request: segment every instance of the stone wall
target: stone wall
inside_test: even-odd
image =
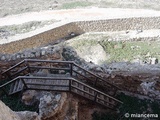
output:
[[[55,45],[53,46],[49,46],[38,48],[33,49],[29,50],[27,50],[13,54],[1,54],[0,57],[0,72],[1,73],[5,70],[21,61],[22,60],[27,58],[30,59],[42,59],[59,60],[63,60],[62,51],[63,53],[63,46]],[[0,79],[5,79],[5,76],[0,75]]]
[[[55,46],[38,47],[38,48],[23,50],[25,51],[18,52],[14,54],[0,54],[0,61],[6,61],[19,60],[27,58],[37,58],[49,55],[52,55],[52,57],[57,59],[61,59],[62,49],[63,47],[62,46],[58,46],[54,45]]]
[[[159,29],[160,23],[160,17],[148,17],[144,18],[143,16],[143,18],[139,17],[140,18],[129,18],[113,19],[102,20],[86,21],[81,21],[74,23],[81,28],[83,31],[88,32],[97,32],[114,31],[131,30],[142,29],[142,30],[146,29],[144,30],[153,29]]]
[[[71,32],[73,32],[77,34],[82,34],[86,32],[96,32],[115,31],[127,30],[144,29],[158,29],[160,25],[160,17],[148,17],[144,18],[138,17],[140,18],[131,18],[113,19],[102,20],[86,21],[78,21],[65,24],[62,25],[51,29],[46,31],[29,37],[16,41],[0,45],[0,49],[1,53],[15,53],[20,51],[23,50],[31,48],[38,47],[54,42],[56,40],[67,37]]]
[[[63,25],[59,27],[54,28],[50,30],[40,33],[36,35],[16,41],[0,45],[0,49],[1,53],[14,53],[18,52],[22,50],[29,49],[36,47],[38,47],[54,42],[56,40],[66,37],[72,32],[74,31],[74,32],[78,34],[82,34],[83,32],[79,27],[72,23],[68,23],[68,24]]]

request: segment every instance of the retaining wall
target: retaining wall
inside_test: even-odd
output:
[[[84,21],[79,21],[73,22],[56,27],[44,32],[34,35],[30,37],[26,38],[16,41],[0,45],[0,50],[2,54],[10,53],[10,54],[18,52],[22,50],[38,47],[45,45],[59,39],[63,38],[67,36],[72,32],[79,34],[82,34],[86,32],[96,32],[115,31],[129,30],[142,29],[159,29],[160,27],[160,17],[145,17],[143,18],[139,17],[135,18],[131,18],[113,19],[102,20]]]
[[[76,25],[81,29],[86,32],[97,32],[114,31],[131,30],[140,29],[146,30],[151,29],[156,29],[160,28],[160,17],[148,17],[144,18],[140,17],[138,18],[129,18],[113,19],[101,20],[87,21],[83,21],[75,22]]]

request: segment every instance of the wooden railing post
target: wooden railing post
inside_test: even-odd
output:
[[[24,78],[20,78],[20,81],[21,79],[23,83],[26,90],[28,88],[24,80],[22,79]],[[23,89],[24,89],[24,88],[23,87]]]
[[[70,78],[69,80],[69,92],[71,92],[71,84],[72,80]]]
[[[70,63],[70,76],[74,75],[73,74],[73,63]]]
[[[96,85],[98,80],[97,76],[96,79],[94,83],[94,88]]]
[[[94,102],[96,102],[97,96],[98,95],[97,92],[95,93]]]
[[[25,63],[28,69],[28,73],[31,73],[30,67],[28,62],[29,61],[25,60]]]

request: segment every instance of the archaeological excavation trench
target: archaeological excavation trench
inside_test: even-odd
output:
[[[159,35],[160,17],[135,17],[131,18],[122,18],[101,20],[85,21],[78,21],[63,23],[62,25],[54,26],[53,28],[30,35],[24,38],[15,39],[0,45],[0,60],[1,80],[11,80],[14,84],[8,94],[13,94],[22,91],[22,86],[32,90],[52,90],[48,87],[43,87],[44,81],[39,79],[43,78],[48,80],[48,85],[57,84],[65,88],[59,89],[56,85],[54,91],[69,91],[91,100],[103,106],[105,105],[109,108],[115,107],[115,101],[121,104],[124,102],[115,98],[121,92],[127,95],[136,97],[141,99],[158,100],[160,99],[160,86],[159,81],[160,77],[159,58],[160,60],[159,51],[159,42],[160,38]],[[83,54],[79,54],[74,46],[68,46],[66,42],[79,39],[83,39],[87,42],[86,38],[94,39],[94,36],[97,40],[97,42],[91,42],[90,46],[97,44],[101,46],[96,53],[97,48],[95,47],[92,57],[95,55],[100,53],[101,48],[107,53],[106,62],[100,63],[100,64],[91,59],[86,59]],[[69,76],[53,77],[51,74],[60,74],[71,75]],[[49,82],[50,79],[62,81],[63,84],[58,83],[58,81],[52,82],[54,83]],[[96,61],[101,60],[101,56],[96,57]],[[37,78],[41,82],[31,82],[36,80]],[[107,90],[107,84],[112,87]],[[40,77],[37,74],[38,72],[42,72]],[[80,47],[80,42],[75,44]],[[30,78],[30,82],[27,82],[25,81]],[[87,44],[81,43],[83,47]],[[36,63],[27,64],[34,61]],[[44,69],[49,71],[44,73]],[[40,87],[35,87],[35,85],[40,85]],[[117,88],[115,93],[113,88]],[[105,99],[109,99],[105,104]],[[101,41],[97,36],[99,34]],[[1,89],[5,87],[2,84]],[[94,87],[102,88],[100,90]],[[57,67],[57,63],[61,63]],[[122,53],[124,56],[120,57]],[[68,65],[63,65],[65,63]],[[154,32],[154,34],[150,33]],[[134,52],[127,52],[132,51]]]

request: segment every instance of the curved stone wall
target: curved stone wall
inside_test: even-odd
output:
[[[140,17],[138,18],[125,18],[113,19],[101,20],[87,21],[83,21],[75,22],[76,25],[84,31],[87,32],[97,32],[114,31],[130,30],[141,29],[145,30],[152,29],[156,29],[160,28],[160,17]]]
[[[73,23],[69,23],[64,25],[63,25],[59,27],[54,28],[50,30],[40,33],[36,35],[34,35],[30,37],[19,40],[12,42],[0,45],[0,49],[1,53],[9,53],[9,54],[18,52],[26,49],[30,49],[35,47],[39,47],[53,42],[54,41],[67,36],[72,32],[74,32],[78,34],[81,34],[85,32],[81,30],[78,26]]]
[[[58,27],[53,28],[47,31],[34,35],[30,37],[26,38],[16,41],[0,45],[0,49],[1,53],[5,54],[9,53],[10,54],[18,52],[26,49],[30,49],[35,47],[39,47],[47,44],[59,39],[63,38],[67,36],[72,32],[76,33],[77,34],[82,34],[86,32],[96,32],[115,31],[127,30],[144,29],[159,29],[160,23],[160,17],[148,17],[140,18],[142,17],[138,17],[136,18],[131,18],[113,19],[102,20],[84,21],[78,21],[72,22],[62,25]]]

